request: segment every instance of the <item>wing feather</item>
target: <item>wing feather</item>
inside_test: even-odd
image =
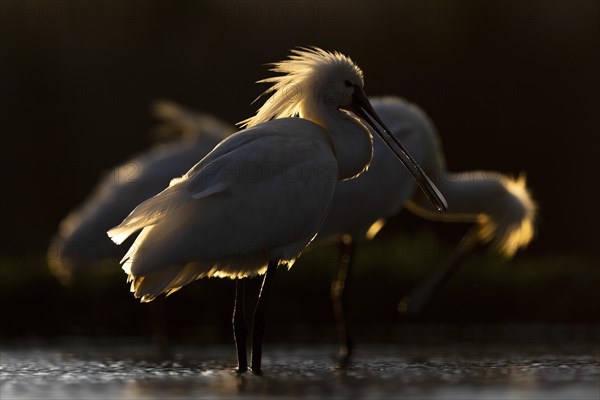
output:
[[[140,206],[118,227],[111,231],[114,240],[134,230],[143,229],[123,261],[123,268],[130,276],[136,296],[147,302],[160,293],[169,293],[196,279],[209,276],[237,278],[263,273],[269,260],[276,259],[291,264],[315,235],[329,207],[338,174],[335,158],[321,128],[307,121],[304,134],[284,133],[278,127],[282,120],[277,120],[232,136],[221,144],[169,188]],[[303,125],[295,120],[293,126]]]

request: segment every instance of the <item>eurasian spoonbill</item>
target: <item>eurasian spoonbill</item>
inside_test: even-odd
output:
[[[442,195],[377,116],[364,93],[362,71],[345,55],[312,48],[294,50],[288,59],[274,64],[272,71],[284,74],[261,81],[274,84],[264,94],[272,94],[254,116],[242,122],[245,129],[228,137],[182,177],[172,180],[168,188],[137,206],[121,224],[107,232],[118,245],[135,232],[142,230],[122,261],[134,294],[143,301],[150,301],[162,293],[170,294],[196,279],[215,276],[237,279],[236,303],[243,296],[239,280],[259,274],[265,275],[254,315],[251,365],[253,372],[260,372],[266,309],[269,291],[276,268],[280,265],[290,266],[315,236],[327,214],[337,181],[356,177],[365,170],[371,160],[373,150],[370,132],[352,113],[370,125],[407,168],[438,210],[443,211],[447,206]],[[233,318],[239,371],[247,371],[245,343],[246,331],[242,308],[236,305]],[[374,121],[385,131],[385,136]]]

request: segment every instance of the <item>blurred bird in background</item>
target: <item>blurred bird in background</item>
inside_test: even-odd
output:
[[[116,246],[106,235],[106,231],[121,222],[136,205],[153,196],[165,188],[174,177],[180,176],[201,159],[223,139],[235,131],[235,127],[222,121],[211,115],[189,111],[181,106],[169,101],[157,101],[153,108],[155,116],[163,121],[153,132],[153,136],[162,143],[126,161],[106,173],[87,199],[63,219],[50,243],[47,258],[51,272],[63,283],[68,283],[78,273],[106,261],[119,260],[126,253],[124,249]]]

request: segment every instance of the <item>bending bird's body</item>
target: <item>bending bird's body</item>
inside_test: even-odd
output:
[[[495,171],[470,171],[459,173],[449,172],[439,137],[433,124],[422,110],[410,103],[397,97],[376,97],[371,99],[374,109],[442,192],[448,201],[448,210],[443,214],[437,213],[429,203],[428,199],[418,190],[414,180],[403,170],[388,167],[396,161],[391,153],[385,151],[385,144],[378,140],[374,139],[374,156],[368,170],[356,179],[337,183],[332,207],[319,233],[318,240],[328,240],[347,234],[354,240],[370,239],[383,227],[385,220],[398,214],[404,207],[423,218],[444,222],[472,222],[478,225],[477,238],[484,243],[488,243],[499,253],[510,257],[520,248],[527,247],[533,237],[536,212],[536,206],[526,186],[524,176],[514,179]]]

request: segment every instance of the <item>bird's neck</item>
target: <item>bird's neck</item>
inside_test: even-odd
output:
[[[323,127],[329,136],[329,140],[338,163],[339,179],[343,180],[355,177],[365,170],[371,161],[373,153],[373,149],[372,138],[367,128],[363,125],[355,118],[333,106],[328,105],[323,102],[315,102],[302,107],[301,117],[312,121]]]

